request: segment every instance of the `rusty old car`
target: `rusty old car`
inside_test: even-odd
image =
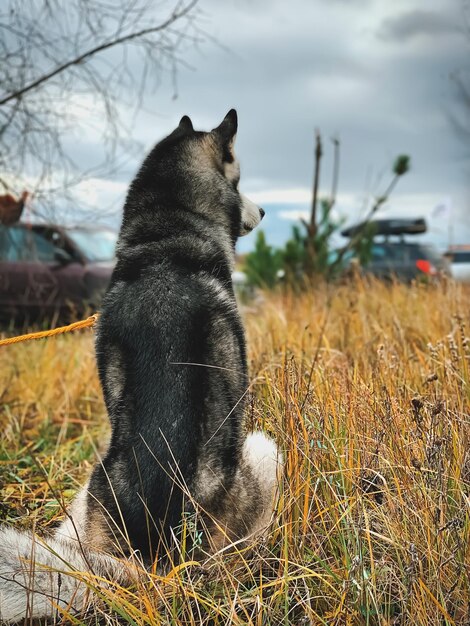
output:
[[[54,224],[39,224],[17,223],[10,226],[0,226],[0,317],[2,321],[15,320],[27,321],[35,319],[73,317],[98,309],[109,281],[115,262],[116,233],[111,229],[99,226],[84,226],[69,228]]]

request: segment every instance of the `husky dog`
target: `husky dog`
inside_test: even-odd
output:
[[[104,302],[98,326],[96,349],[99,376],[112,429],[109,448],[52,538],[43,539],[8,528],[0,529],[0,621],[9,622],[29,617],[52,617],[58,608],[81,612],[86,604],[87,588],[75,572],[87,572],[125,584],[133,579],[130,557],[135,556],[147,567],[178,537],[184,515],[193,515],[202,531],[202,548],[214,551],[262,530],[270,520],[277,483],[277,447],[261,433],[243,434],[244,400],[248,387],[244,332],[236,304],[231,279],[236,238],[253,230],[265,212],[238,192],[240,172],[233,150],[237,127],[237,113],[232,109],[212,132],[196,132],[186,115],[174,131],[154,147],[129,188],[117,249],[117,262]]]

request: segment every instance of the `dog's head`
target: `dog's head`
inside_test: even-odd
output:
[[[264,211],[239,191],[240,167],[234,152],[234,146],[237,130],[237,112],[232,108],[217,127],[208,132],[195,131],[189,116],[184,116],[176,129],[156,146],[145,162],[133,186],[146,191],[155,191],[157,195],[165,194],[165,198],[179,208],[185,208],[194,213],[198,213],[216,225],[223,226],[230,234],[233,244],[237,238],[250,232],[258,225],[264,215]]]
[[[231,109],[227,114],[219,126],[214,129],[209,135],[208,141],[215,143],[216,147],[215,154],[217,167],[223,174],[226,181],[236,189],[240,202],[240,229],[239,236],[245,235],[252,231],[260,222],[265,213],[263,209],[259,207],[245,196],[239,192],[240,170],[240,166],[234,152],[234,147],[238,125],[237,114],[235,110]]]

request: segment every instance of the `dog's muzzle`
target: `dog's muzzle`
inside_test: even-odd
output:
[[[258,225],[265,215],[265,211],[250,200],[245,195],[241,195],[242,200],[241,221],[242,226],[240,236],[245,235],[249,233]]]

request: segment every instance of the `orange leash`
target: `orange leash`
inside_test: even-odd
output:
[[[100,314],[96,313],[84,320],[83,320],[64,326],[49,330],[31,333],[0,340],[0,346],[8,345],[35,339],[40,339],[65,333],[94,326],[98,319],[99,315]]]

